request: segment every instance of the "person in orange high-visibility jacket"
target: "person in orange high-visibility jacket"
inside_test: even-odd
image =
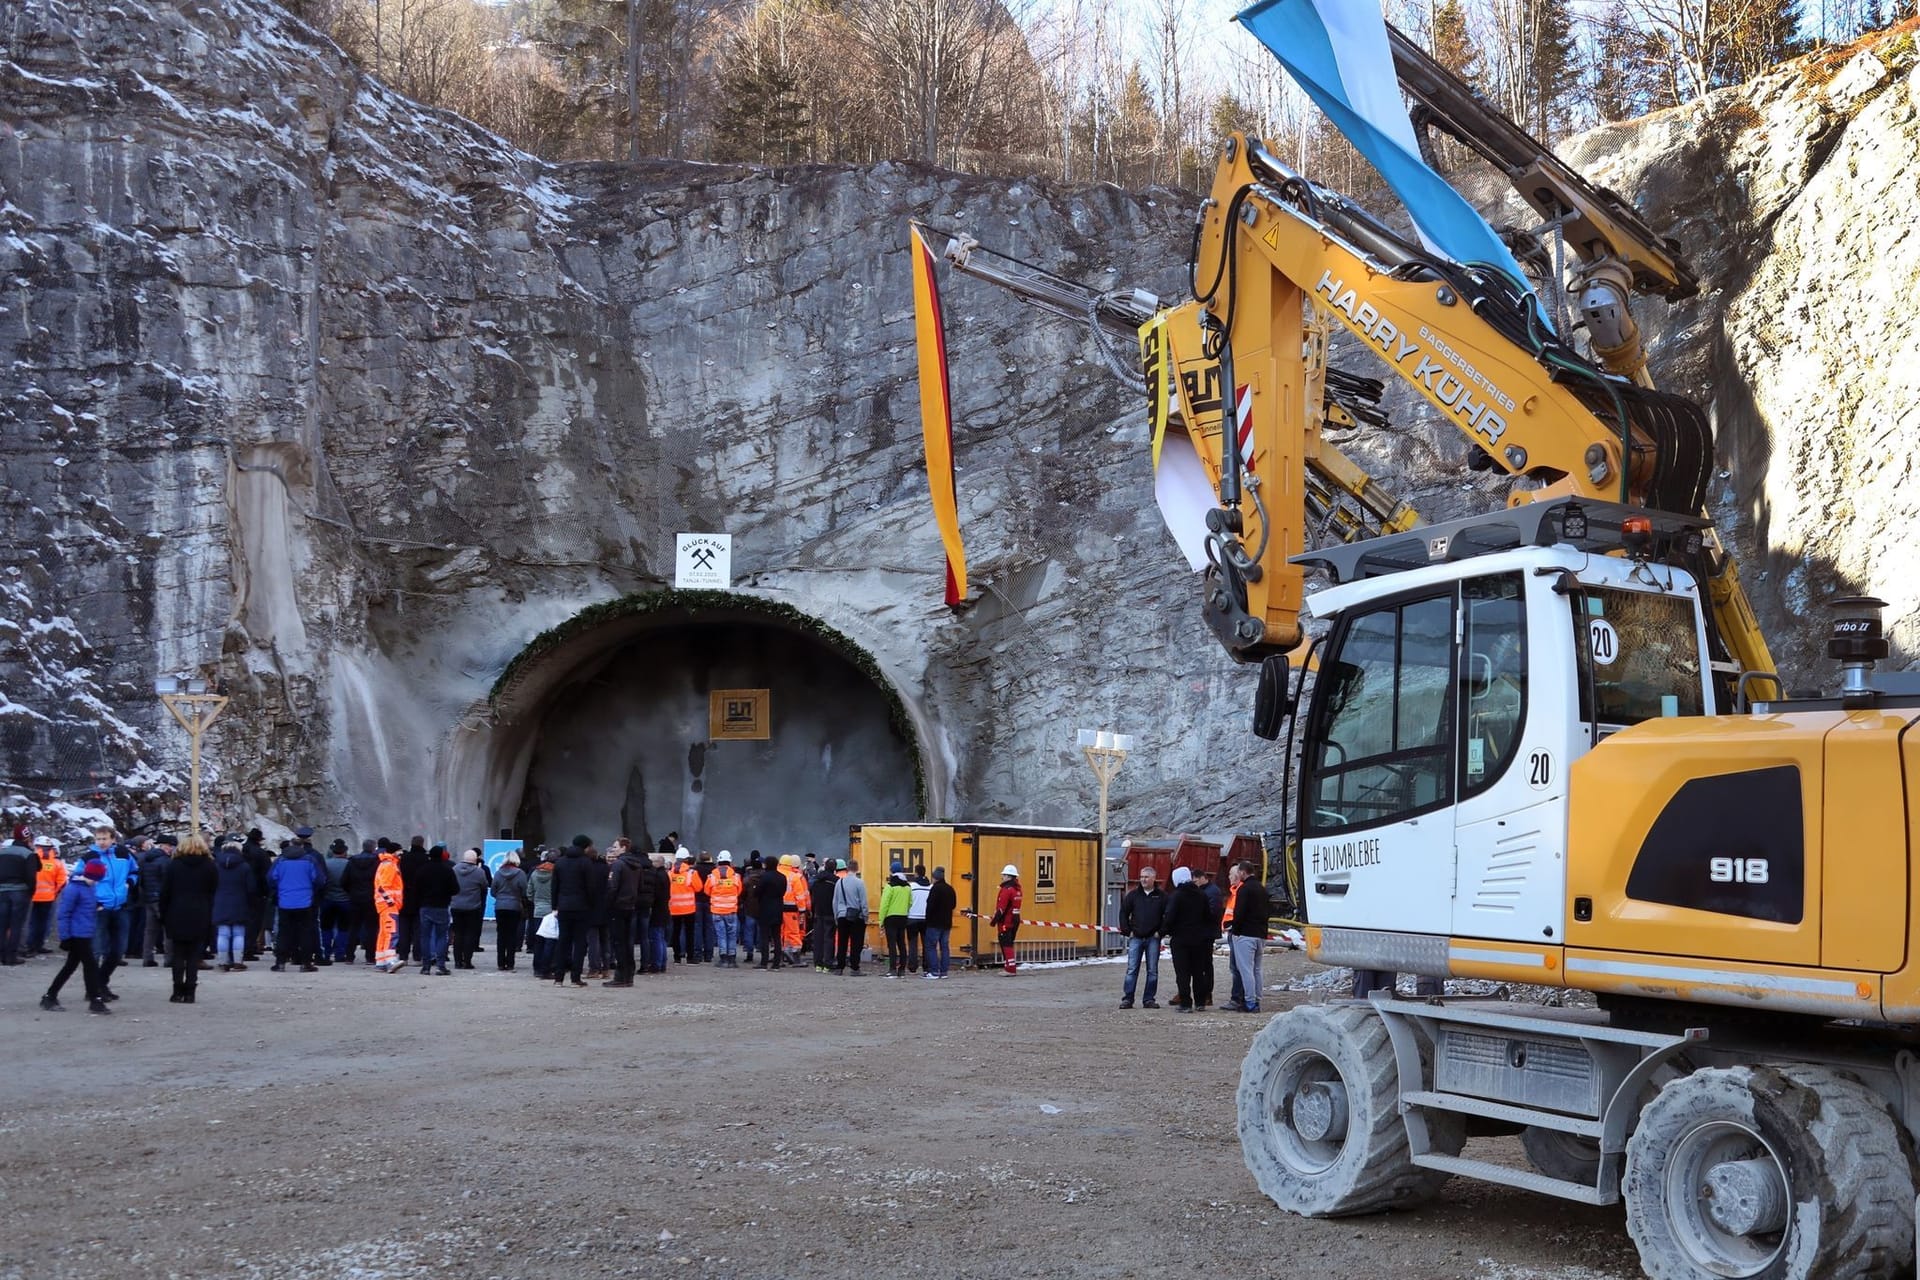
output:
[[[42,837],[34,840],[34,853],[38,862],[29,910],[25,954],[37,956],[47,954],[46,941],[53,921],[56,902],[68,879],[66,866],[53,839]]]
[[[379,923],[376,944],[376,968],[384,972],[398,972],[401,966],[395,945],[395,933],[404,898],[398,851],[390,847],[381,849],[374,881],[374,904]]]
[[[674,868],[669,877],[670,938],[675,962],[698,963],[700,959],[700,947],[697,932],[697,897],[704,889],[704,880],[692,863],[690,853],[683,849],[677,853]]]
[[[1235,912],[1239,883],[1230,879],[1225,893],[1224,906],[1220,927],[1222,934],[1230,934]],[[1245,1005],[1242,978],[1238,966],[1230,964],[1232,975],[1232,990],[1229,1007]]]
[[[805,925],[810,915],[811,896],[805,874],[796,855],[788,854],[780,858],[780,870],[787,881],[787,889],[784,901],[781,944],[790,964],[797,964],[803,942]]]
[[[705,879],[705,889],[709,899],[709,908],[714,930],[717,962],[719,966],[737,968],[740,923],[739,904],[744,881],[733,869],[731,852],[723,849],[718,855],[714,869]]]

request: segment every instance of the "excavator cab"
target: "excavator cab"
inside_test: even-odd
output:
[[[1331,624],[1303,727],[1298,820],[1306,909],[1331,963],[1361,963],[1347,944],[1370,951],[1364,967],[1379,967],[1380,933],[1393,933],[1397,968],[1445,976],[1454,938],[1560,943],[1565,926],[1568,778],[1571,765],[1620,729],[1651,717],[1706,714],[1714,706],[1705,618],[1697,582],[1686,570],[1652,557],[1623,555],[1611,511],[1562,502],[1522,508],[1300,558],[1332,572],[1338,583],[1307,597],[1312,616]],[[1663,548],[1674,550],[1693,522],[1666,516]],[[1563,532],[1569,508],[1587,531],[1575,538]]]

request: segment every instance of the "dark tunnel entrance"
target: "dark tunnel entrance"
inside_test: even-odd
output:
[[[618,629],[553,686],[521,730],[532,738],[514,833],[530,842],[561,843],[585,833],[601,844],[617,833],[650,847],[671,830],[694,849],[746,851],[841,853],[849,824],[923,813],[917,746],[896,695],[858,661],[866,656],[843,637],[797,614],[736,596],[719,608],[660,608],[609,625]],[[764,730],[765,738],[716,738],[715,734]],[[717,725],[731,711],[735,724]]]

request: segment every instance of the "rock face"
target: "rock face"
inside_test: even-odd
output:
[[[903,166],[771,172],[675,165],[545,167],[459,119],[419,108],[360,76],[339,51],[261,0],[72,6],[24,0],[0,44],[0,781],[29,797],[111,791],[116,808],[179,784],[185,746],[149,693],[156,675],[200,669],[224,678],[235,700],[211,738],[210,808],[227,822],[259,815],[345,833],[422,831],[470,841],[516,821],[547,717],[623,644],[671,644],[631,622],[577,630],[494,687],[529,642],[592,607],[668,586],[676,531],[731,532],[736,591],[828,626],[866,655],[909,721],[931,816],[1083,824],[1094,820],[1093,786],[1072,731],[1110,726],[1139,738],[1115,790],[1114,829],[1274,827],[1278,756],[1243,733],[1253,679],[1222,656],[1198,619],[1198,593],[1149,498],[1142,417],[1075,330],[968,281],[947,289],[962,506],[975,592],[958,614],[944,608],[918,441],[905,220],[920,216],[1082,280],[1181,291],[1191,197],[989,182]],[[1718,495],[1770,634],[1787,638],[1824,594],[1869,585],[1894,600],[1895,642],[1912,651],[1920,582],[1906,567],[1920,353],[1903,305],[1920,283],[1914,241],[1915,76],[1910,48],[1885,45],[1574,142],[1574,161],[1635,198],[1692,251],[1709,286],[1683,310],[1647,316],[1664,384],[1711,396],[1729,473]],[[1465,443],[1413,415],[1365,445],[1434,516],[1498,501],[1464,472]],[[674,764],[705,731],[686,726],[649,767],[648,794],[696,792]],[[1776,646],[1797,676],[1819,669],[1817,634]],[[666,609],[646,625],[685,628],[699,616]],[[605,817],[568,811],[546,835]]]

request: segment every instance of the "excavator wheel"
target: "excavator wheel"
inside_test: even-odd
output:
[[[1261,1190],[1286,1211],[1313,1217],[1343,1216],[1410,1207],[1431,1197],[1448,1175],[1412,1164],[1407,1127],[1398,1110],[1398,1073],[1386,1027],[1378,1015],[1364,1006],[1302,1006],[1278,1015],[1256,1036],[1243,1063],[1237,1096],[1238,1130],[1246,1163]],[[1464,1140],[1464,1127],[1451,1115],[1429,1122],[1434,1149],[1456,1155]]]
[[[1668,1083],[1643,1110],[1628,1146],[1624,1184],[1627,1225],[1651,1280],[1824,1280],[1905,1274],[1913,1263],[1915,1182],[1887,1107],[1865,1087],[1831,1069],[1803,1066],[1760,1065],[1701,1070]]]
[[[1601,1157],[1600,1143],[1597,1139],[1530,1125],[1521,1132],[1521,1144],[1529,1162],[1535,1170],[1549,1177],[1593,1186],[1597,1182]]]

